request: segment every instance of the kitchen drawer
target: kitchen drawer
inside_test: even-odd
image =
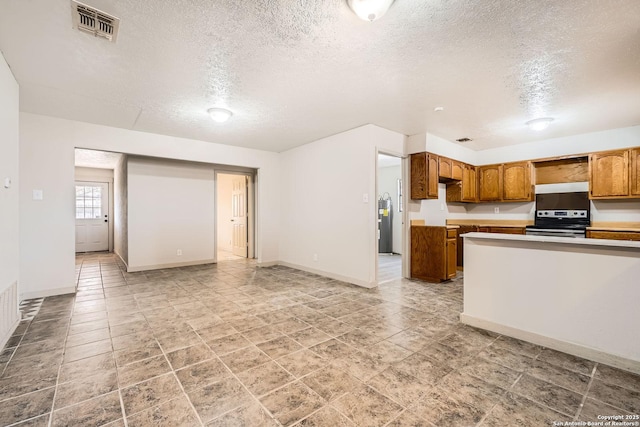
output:
[[[447,229],[447,238],[456,238],[457,236],[457,230],[455,229]]]
[[[587,238],[605,239],[618,240],[625,240],[640,241],[640,232],[635,232],[631,231],[627,232],[623,231],[597,231],[587,230]]]

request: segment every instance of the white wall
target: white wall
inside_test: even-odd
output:
[[[215,188],[213,167],[200,164],[129,156],[128,165],[128,263],[129,271],[136,271],[173,266],[213,262],[215,249]],[[179,249],[183,255],[176,254]]]
[[[210,163],[241,166],[257,169],[257,257],[259,263],[272,263],[279,259],[278,253],[280,218],[280,195],[279,154],[200,141],[114,128],[20,112],[20,255],[20,273],[23,295],[32,296],[48,295],[74,289],[75,264],[74,247],[74,148],[76,147]],[[31,201],[32,189],[44,189],[44,201]]]
[[[376,236],[377,206],[375,194],[376,181],[376,158],[378,149],[386,153],[403,156],[404,136],[372,125],[368,125],[322,139],[281,153],[282,170],[281,181],[282,194],[280,259],[285,263],[365,286],[375,286],[375,272],[377,253],[377,240]],[[362,202],[365,194],[369,202]],[[317,261],[313,260],[317,253]]]
[[[233,175],[217,173],[217,193],[216,198],[218,203],[217,210],[217,249],[232,252],[232,246],[231,241],[232,237],[231,212],[232,183]]]
[[[19,260],[19,236],[18,232],[19,224],[19,161],[18,157],[19,145],[19,88],[4,58],[0,52],[0,293],[18,282],[19,272],[18,266]],[[7,177],[11,180],[10,188],[5,188],[4,182]]]
[[[393,214],[392,212],[392,251],[398,254],[402,254],[403,250],[402,245],[402,212],[398,212],[398,189],[397,180],[402,178],[401,166],[395,166],[383,167],[378,169],[378,189],[377,200],[386,192],[391,197]]]

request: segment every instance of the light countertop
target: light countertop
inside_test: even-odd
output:
[[[503,240],[527,242],[556,243],[577,245],[606,247],[631,248],[640,249],[640,241],[617,240],[601,239],[574,238],[568,237],[544,236],[511,234],[470,232],[462,235],[463,239],[471,238],[491,240]]]

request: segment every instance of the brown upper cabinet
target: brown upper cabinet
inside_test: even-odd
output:
[[[629,187],[630,163],[630,150],[617,150],[615,151],[602,152],[590,154],[589,159],[589,193],[591,199],[627,197],[630,195]]]
[[[410,173],[411,179],[411,199],[429,199],[438,197],[438,156],[426,152],[411,154],[411,169]]]
[[[640,147],[592,153],[562,158],[553,158],[480,166],[476,167],[451,159],[424,152],[411,155],[411,199],[429,199],[438,197],[438,185],[439,179],[447,184],[447,192],[446,201],[451,202],[525,202],[534,200],[533,183],[542,184],[565,182],[580,182],[589,179],[589,198],[594,199],[623,199],[640,198]]]
[[[630,150],[631,165],[630,184],[630,195],[633,197],[640,197],[640,148],[635,148]]]
[[[439,170],[438,176],[446,182],[452,180],[461,181],[463,173],[463,163],[459,161],[440,156],[439,156],[438,160]]]
[[[481,166],[477,168],[479,181],[479,201],[499,201],[502,199],[503,185],[503,165],[487,165],[485,166]]]
[[[455,160],[451,160],[451,178],[454,180],[462,180],[463,178],[463,170],[464,164],[461,162]]]
[[[477,191],[478,186],[477,183],[477,174],[476,167],[468,164],[463,164],[462,174],[461,189],[461,202],[476,202],[478,198]]]
[[[502,199],[505,201],[529,201],[533,200],[533,191],[531,181],[531,162],[516,162],[514,163],[508,163],[503,165],[503,190]]]
[[[454,173],[458,168],[460,172],[456,172],[455,178],[449,181],[446,188],[446,198],[447,202],[477,202],[477,180],[476,169],[474,166],[455,161],[452,161],[453,169]]]
[[[496,165],[489,165],[478,167],[479,187],[479,201],[509,202],[524,201],[531,201],[533,198],[533,193],[531,175],[532,168],[530,162],[515,162]]]
[[[439,157],[438,161],[439,169],[438,174],[439,178],[451,179],[452,177],[452,160],[448,158],[444,157]]]

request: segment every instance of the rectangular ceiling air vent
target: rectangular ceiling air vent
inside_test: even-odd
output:
[[[461,143],[468,142],[472,141],[472,139],[464,137],[465,138],[456,139],[456,141]]]
[[[71,0],[73,28],[77,28],[81,31],[103,38],[115,43],[119,26],[120,19],[84,4],[74,0]]]

